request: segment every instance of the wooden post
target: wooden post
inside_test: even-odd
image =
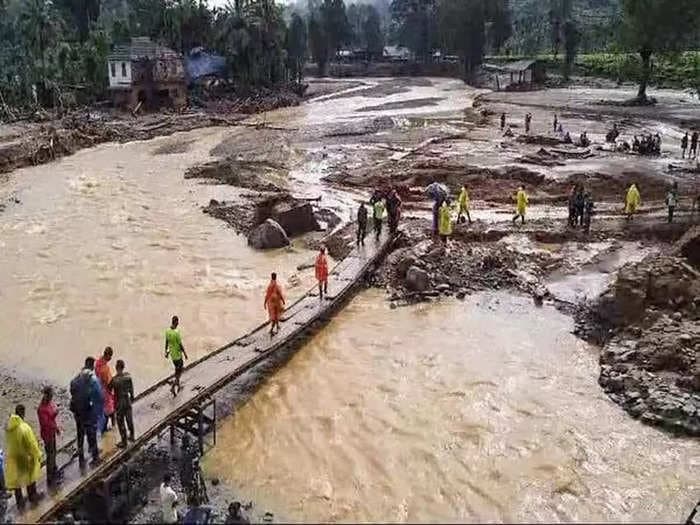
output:
[[[213,399],[213,415],[212,419],[213,421],[213,436],[214,446],[216,443],[216,428],[217,424],[216,419],[216,401],[217,400]]]
[[[201,404],[197,407],[198,427],[198,441],[200,453],[202,456],[204,452],[204,428],[203,409]]]
[[[169,428],[170,430],[170,442],[172,448],[175,444],[175,426],[174,424],[170,424]]]

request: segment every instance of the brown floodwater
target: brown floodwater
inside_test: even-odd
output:
[[[125,359],[140,389],[171,372],[171,366],[163,356],[163,333],[172,315],[180,315],[184,342],[192,360],[241,335],[264,319],[263,294],[271,271],[278,270],[288,287],[297,265],[312,258],[310,251],[295,248],[263,253],[248,248],[246,241],[220,221],[202,213],[201,206],[211,199],[236,194],[236,189],[203,184],[182,178],[186,167],[209,160],[209,151],[225,137],[225,129],[206,129],[151,141],[102,145],[51,164],[15,171],[2,191],[14,193],[21,201],[0,214],[0,359],[4,367],[16,370],[16,374],[65,384],[76,373],[86,355],[97,355],[106,344],[114,347],[117,357]],[[154,155],[161,145],[195,139],[185,154]],[[311,277],[308,271],[288,293],[299,295]]]
[[[481,295],[466,300],[390,310],[382,292],[369,291],[363,293],[277,372],[219,429],[219,444],[207,459],[207,471],[282,519],[314,521],[579,521],[683,520],[697,497],[700,461],[697,441],[677,438],[634,422],[597,387],[598,353],[571,335],[571,320],[549,308],[537,309],[528,300],[501,295]],[[253,141],[265,146],[264,129],[202,129],[146,142],[102,145],[50,164],[14,171],[0,186],[0,202],[9,203],[0,216],[0,364],[19,375],[66,385],[87,355],[96,355],[108,343],[126,360],[139,390],[172,371],[162,354],[162,333],[173,313],[181,316],[184,341],[193,359],[244,333],[263,319],[262,296],[270,271],[278,271],[292,298],[309,285],[313,273],[293,270],[313,255],[300,247],[260,254],[222,222],[201,213],[209,199],[236,199],[241,190],[182,178],[187,167],[210,160],[212,150],[224,143],[242,155]],[[301,106],[274,112],[252,119],[289,128],[282,139],[289,148],[289,188],[307,197],[322,194],[325,203],[347,218],[354,195],[324,186],[323,175],[346,166],[386,159],[395,152],[351,140],[317,139],[319,126],[390,116],[394,126],[386,141],[410,135],[418,141],[458,124],[474,93],[457,81],[433,79],[372,97],[358,87],[358,96],[322,97]],[[411,118],[423,121],[418,134]]]
[[[697,500],[700,459],[697,441],[675,438],[633,420],[605,396],[597,384],[598,352],[570,334],[571,320],[550,307],[536,308],[529,299],[499,294],[482,294],[461,302],[454,301],[390,310],[382,292],[365,291],[282,368],[266,380],[257,393],[219,428],[217,445],[206,459],[208,474],[221,478],[242,497],[286,520],[319,522],[334,521],[445,522],[458,521],[682,521]]]

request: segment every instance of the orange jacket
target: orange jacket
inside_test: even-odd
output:
[[[324,282],[328,280],[328,274],[329,274],[327,258],[326,258],[325,254],[319,253],[316,259],[315,264],[315,271],[316,279],[321,282]]]

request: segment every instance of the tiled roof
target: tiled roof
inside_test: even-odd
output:
[[[108,60],[136,60],[144,58],[152,59],[162,57],[179,57],[180,55],[169,48],[157,44],[153,42],[147,37],[133,37],[129,46],[116,46],[108,56]]]

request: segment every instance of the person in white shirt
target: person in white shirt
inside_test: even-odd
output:
[[[175,507],[176,507],[178,498],[176,493],[171,486],[171,478],[170,474],[166,473],[163,478],[163,482],[160,486],[160,499],[162,511],[162,519],[164,523],[178,523],[178,516]]]

